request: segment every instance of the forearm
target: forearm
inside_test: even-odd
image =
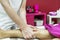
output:
[[[26,0],[22,0],[22,3],[20,9],[21,9],[25,10],[26,6]]]
[[[26,25],[22,19],[23,18],[19,18],[19,17],[12,7],[10,6],[6,0],[2,0],[1,3],[4,8],[4,9],[6,12],[14,22],[18,25],[22,27],[26,26]]]
[[[19,9],[19,13],[21,18],[23,19],[26,24],[27,24],[26,17],[26,0],[23,0]]]
[[[20,13],[20,17],[24,20],[25,24],[27,24],[26,17],[26,11],[25,10],[21,10]]]

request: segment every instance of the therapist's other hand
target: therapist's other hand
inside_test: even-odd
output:
[[[25,39],[28,38],[33,38],[34,33],[32,28],[28,26],[24,28],[22,28],[22,33]]]

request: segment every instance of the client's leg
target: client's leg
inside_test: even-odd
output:
[[[42,39],[46,38],[44,39],[48,38],[52,38],[52,37],[47,30],[39,30],[35,32],[35,36],[38,38]]]
[[[12,37],[23,37],[23,36],[20,30],[10,30],[6,31],[0,30],[0,38]],[[36,37],[41,39],[44,38],[51,38],[52,37],[47,30],[38,30],[36,31],[32,31],[34,32],[34,36],[36,36]]]
[[[15,37],[23,37],[21,32],[18,30],[7,30],[9,31],[0,30],[0,38],[4,38]]]

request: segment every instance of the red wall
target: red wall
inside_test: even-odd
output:
[[[27,5],[29,5],[33,7],[36,3],[37,4],[39,5],[39,10],[46,12],[52,11],[56,11],[60,6],[60,2],[59,4],[60,0],[27,0]]]

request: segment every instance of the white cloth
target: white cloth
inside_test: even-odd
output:
[[[13,24],[15,24],[10,18],[4,10],[1,4],[0,5],[0,28],[4,30],[7,30],[11,28]],[[17,12],[21,4],[22,0],[9,0],[10,5],[13,7],[16,12]]]

